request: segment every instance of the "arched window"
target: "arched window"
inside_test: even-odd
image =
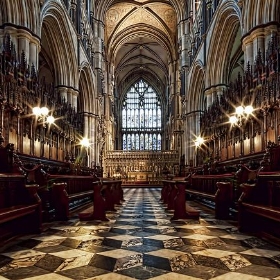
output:
[[[162,116],[162,111],[160,99],[158,95],[153,88],[141,79],[130,88],[126,94],[123,101],[122,114],[122,120],[123,150],[161,150]]]

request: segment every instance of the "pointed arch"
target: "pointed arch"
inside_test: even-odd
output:
[[[230,0],[222,4],[217,12],[217,16],[214,21],[213,28],[213,33],[210,40],[209,45],[209,49],[206,60],[207,70],[205,74],[205,87],[209,87],[213,85],[222,84],[220,83],[226,84],[228,83],[230,56],[233,44],[238,30],[240,26],[240,18],[241,12],[235,1]]]
[[[250,0],[245,2],[243,8],[244,12],[242,17],[243,21],[244,34],[248,33],[249,32],[256,26],[266,24],[270,22],[279,22],[280,16],[280,5],[278,0],[269,0],[271,1],[263,0],[256,1],[254,0]]]
[[[13,25],[17,25],[19,27],[23,27],[29,30],[34,34],[38,34],[40,25],[38,15],[40,11],[39,1],[27,0],[12,0],[14,1],[6,0],[2,0],[0,3],[0,9],[1,13],[0,20],[0,25],[7,23],[13,23]]]
[[[81,65],[80,69],[79,90],[78,103],[79,105],[78,110],[81,112],[86,112],[97,113],[97,106],[96,101],[97,99],[95,87],[93,79],[94,75],[91,68],[89,63],[85,62]]]
[[[77,48],[72,35],[73,30],[71,24],[67,20],[67,16],[64,9],[55,1],[48,1],[41,11],[42,24],[41,35],[43,42],[42,48],[43,46],[48,50],[49,56],[52,60],[54,66],[55,76],[55,83],[58,85],[63,85],[70,86],[74,88],[78,88],[78,67],[75,48]]]
[[[161,150],[162,128],[162,103],[160,100],[159,94],[143,79],[138,79],[127,91],[120,103],[122,104],[121,111],[121,119],[120,119],[122,135],[122,146],[123,150]]]
[[[195,64],[192,70],[189,74],[189,86],[187,92],[188,92],[187,99],[187,104],[186,113],[197,110],[204,110],[204,92],[205,86],[204,84],[205,72],[202,61],[198,60]]]

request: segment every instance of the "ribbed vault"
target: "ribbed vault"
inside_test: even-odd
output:
[[[105,16],[105,42],[108,61],[111,66],[110,69],[114,69],[112,74],[114,78],[115,85],[118,89],[118,95],[120,96],[138,79],[143,78],[153,86],[161,95],[162,99],[166,99],[166,93],[165,89],[169,86],[169,77],[173,62],[177,60],[177,46],[176,37],[177,18],[176,11],[169,1],[164,2],[152,1],[137,1],[123,2],[111,1],[107,9]]]

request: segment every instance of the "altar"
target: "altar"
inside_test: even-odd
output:
[[[136,182],[134,183],[148,183],[151,179],[156,177],[156,173],[151,171],[130,171],[132,172],[128,172],[128,179],[132,179]]]

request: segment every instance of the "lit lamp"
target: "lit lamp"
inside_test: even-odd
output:
[[[242,126],[243,122],[242,123],[243,119],[247,120],[252,113],[253,113],[254,109],[251,105],[249,105],[245,107],[243,106],[238,106],[235,111],[235,115],[229,117],[229,122],[233,125]]]
[[[198,136],[194,142],[196,147],[197,147],[201,146],[204,142],[204,139],[203,138],[199,136],[199,138]]]
[[[84,148],[85,146],[86,154],[86,163],[88,167],[89,165],[89,156],[88,149],[90,145],[89,139],[84,137],[80,142],[80,143]]]
[[[87,148],[90,146],[89,139],[87,138],[83,138],[80,142],[81,145]]]
[[[54,123],[55,120],[53,116],[51,115],[49,115],[49,109],[46,107],[39,107],[37,106],[33,108],[32,111],[35,116],[39,118],[41,117],[44,123],[45,122],[46,122],[50,124]]]
[[[196,166],[199,162],[199,156],[201,148],[201,144],[202,146],[205,141],[202,137],[198,136],[195,140],[194,142],[195,146],[195,152]]]

